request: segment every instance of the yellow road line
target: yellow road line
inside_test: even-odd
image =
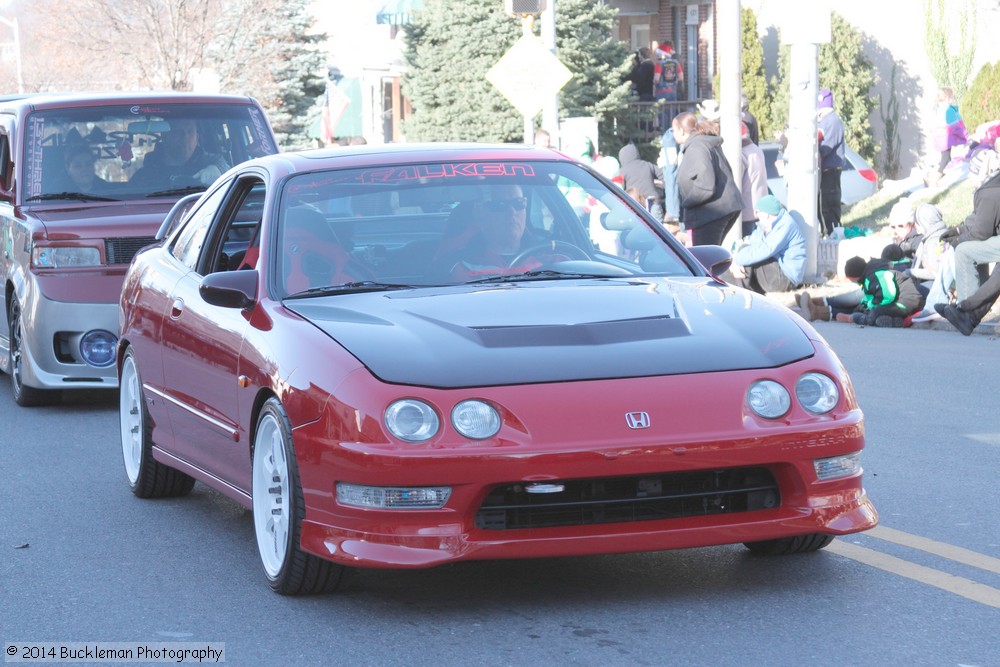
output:
[[[970,550],[910,534],[905,532],[885,527],[880,525],[864,533],[865,535],[913,548],[957,562],[995,573],[1000,575],[1000,559],[990,557]]]
[[[850,543],[839,539],[829,545],[826,550],[876,568],[911,579],[995,608],[1000,608],[1000,590],[963,578],[920,565],[886,554]]]

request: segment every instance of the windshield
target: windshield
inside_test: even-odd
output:
[[[165,104],[152,106],[130,105],[39,111],[29,116],[26,126],[24,171],[22,196],[25,202],[46,201],[93,201],[130,200],[154,197],[178,198],[189,192],[203,190],[227,169],[250,158],[278,152],[262,114],[253,105],[225,104]]]
[[[608,187],[576,163],[554,161],[442,163],[314,172],[293,177],[284,184],[279,220],[277,282],[281,295],[338,293],[404,285],[417,286],[591,278],[600,279],[654,275],[691,275],[691,271],[673,246],[638,213],[638,205],[616,186]]]

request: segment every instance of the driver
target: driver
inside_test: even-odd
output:
[[[166,187],[209,186],[229,167],[221,157],[207,152],[200,144],[198,126],[194,119],[172,119],[170,123],[170,130],[164,134],[159,145],[144,160],[143,167],[137,171],[131,179],[132,183],[150,187]]]
[[[537,238],[525,233],[528,202],[519,184],[498,184],[490,187],[484,200],[476,203],[474,228],[476,232],[466,247],[448,257],[446,262],[451,278],[460,282],[496,275],[519,274],[539,268],[545,263],[532,252],[524,252],[537,244]],[[551,257],[545,256],[545,260],[551,261]]]

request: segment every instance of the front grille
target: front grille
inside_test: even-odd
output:
[[[545,484],[561,484],[566,487],[561,493],[533,494],[527,492],[525,483],[514,483],[495,488],[488,495],[476,515],[476,526],[481,529],[500,530],[644,521],[745,512],[777,507],[780,503],[780,493],[773,475],[767,468],[749,467],[705,471],[683,472],[652,475],[557,481]]]
[[[127,237],[123,238],[113,238],[105,240],[105,248],[107,263],[108,265],[121,264],[128,264],[139,250],[147,246],[156,242],[155,237]]]

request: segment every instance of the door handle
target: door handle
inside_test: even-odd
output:
[[[174,300],[171,309],[171,318],[175,319],[179,318],[182,313],[184,304],[183,299],[179,298]]]

